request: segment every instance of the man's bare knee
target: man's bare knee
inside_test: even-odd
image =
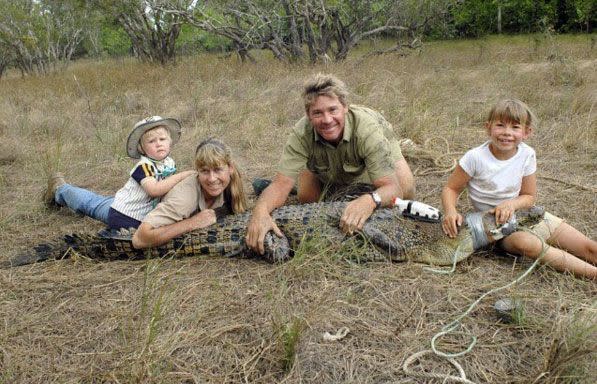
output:
[[[415,189],[414,180],[413,183],[403,185],[401,182],[401,187],[403,194],[403,199],[408,200],[413,200],[415,197],[416,187]]]
[[[319,194],[313,193],[313,191],[311,190],[304,190],[299,189],[297,193],[297,198],[300,204],[301,203],[310,203],[317,202],[319,198]]]
[[[402,199],[414,199],[416,190],[415,185],[415,181],[414,176],[406,160],[402,159],[403,160],[396,161],[395,165],[396,173],[397,178],[402,191]]]
[[[299,175],[298,179],[298,183],[297,198],[300,203],[305,203],[318,202],[321,191],[321,187],[319,181],[313,172],[307,170],[303,170]]]

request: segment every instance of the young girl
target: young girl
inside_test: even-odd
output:
[[[113,229],[128,228],[137,228],[142,220],[157,204],[159,198],[167,193],[176,184],[193,173],[193,171],[187,171],[176,174],[175,161],[169,156],[171,145],[178,141],[181,133],[180,124],[177,120],[155,116],[151,116],[136,123],[127,140],[127,153],[131,158],[140,159],[133,168],[126,184],[113,196],[103,196],[91,191],[68,184],[64,180],[60,173],[50,178],[44,199],[48,205],[66,206],[76,212],[86,215],[103,222]]]
[[[133,237],[133,247],[138,248],[144,248],[160,245],[178,236],[196,229],[205,227],[215,223],[217,217],[229,213],[241,213],[245,211],[247,205],[241,177],[232,159],[230,148],[217,139],[209,138],[198,145],[195,156],[195,164],[196,172],[195,176],[187,178],[174,187],[162,200],[155,209],[146,216]]]
[[[468,151],[460,160],[442,192],[442,203],[444,210],[442,226],[445,233],[453,238],[462,224],[463,218],[456,208],[457,199],[463,189],[467,186],[470,200],[476,210],[495,213],[496,223],[501,224],[507,222],[516,210],[533,206],[536,199],[536,164],[535,151],[523,141],[529,137],[535,127],[536,119],[534,115],[524,103],[518,100],[502,100],[493,107],[485,124],[489,140],[480,146]],[[597,279],[597,243],[588,238],[559,218],[546,212],[543,221],[534,227],[533,231],[550,245],[541,260],[559,271],[567,271],[579,276]],[[500,241],[500,245],[508,252],[533,258],[539,257],[542,250],[542,242],[533,234],[521,231],[514,233]]]

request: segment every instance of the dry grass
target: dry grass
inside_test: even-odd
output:
[[[428,44],[422,52],[408,57],[353,57],[343,64],[317,67],[287,66],[263,57],[256,66],[210,55],[181,59],[177,66],[166,68],[146,66],[133,61],[77,62],[66,72],[38,78],[21,79],[9,74],[0,81],[0,226],[0,259],[43,240],[72,231],[96,231],[100,224],[64,211],[48,211],[39,200],[47,175],[56,170],[64,171],[71,182],[111,194],[123,184],[132,161],[124,157],[124,141],[132,123],[149,114],[179,117],[184,127],[183,139],[172,154],[183,168],[191,166],[191,154],[198,140],[214,134],[232,145],[246,179],[272,175],[288,130],[303,113],[298,91],[304,78],[317,71],[330,71],[345,79],[353,92],[353,101],[382,110],[400,135],[421,144],[430,137],[429,150],[456,158],[467,149],[483,141],[481,122],[491,103],[502,97],[516,97],[526,101],[542,120],[530,143],[539,152],[539,202],[593,238],[597,235],[595,220],[597,203],[596,53],[588,36],[548,38],[544,36]],[[423,381],[403,374],[401,367],[407,357],[429,347],[429,339],[485,291],[505,284],[531,264],[483,253],[462,263],[453,276],[433,275],[415,264],[372,263],[364,265],[349,263],[339,254],[346,252],[315,241],[305,245],[296,259],[276,267],[256,260],[199,259],[96,263],[80,258],[0,271],[0,383],[206,383],[300,383],[408,383]],[[523,299],[524,317],[519,325],[498,324],[491,307],[497,296],[485,300],[464,322],[464,328],[480,339],[473,351],[458,360],[472,381],[494,383],[591,383],[596,375],[596,285],[542,268],[505,294]],[[445,174],[418,177],[418,198],[437,205]],[[347,337],[337,342],[323,342],[322,334],[345,326],[351,330]],[[424,368],[433,372],[455,373],[438,358],[425,358]],[[430,160],[410,159],[411,166],[421,174],[430,170]],[[446,349],[462,348],[463,342],[452,339]]]

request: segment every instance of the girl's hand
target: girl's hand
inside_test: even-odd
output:
[[[457,236],[459,228],[463,222],[463,217],[459,212],[454,211],[449,213],[444,214],[442,221],[442,228],[445,234],[451,238],[455,238]]]
[[[503,224],[509,221],[516,210],[514,206],[511,201],[507,201],[500,204],[493,209],[488,212],[494,213],[497,226]]]

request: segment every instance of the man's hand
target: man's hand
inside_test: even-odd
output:
[[[273,231],[278,237],[283,237],[283,234],[271,217],[270,212],[284,203],[294,185],[294,179],[279,173],[274,178],[271,183],[262,193],[256,204],[247,228],[246,244],[251,249],[263,255],[265,251],[264,246],[264,240],[265,236],[269,231]]]
[[[340,229],[346,234],[352,235],[356,231],[362,229],[366,221],[372,214],[375,209],[376,205],[370,194],[366,194],[348,203],[340,219]]]
[[[272,231],[279,237],[283,237],[283,234],[274,221],[270,214],[266,212],[258,211],[254,211],[248,224],[246,242],[248,247],[254,251],[262,255],[265,253],[264,242],[265,235],[270,231]]]

